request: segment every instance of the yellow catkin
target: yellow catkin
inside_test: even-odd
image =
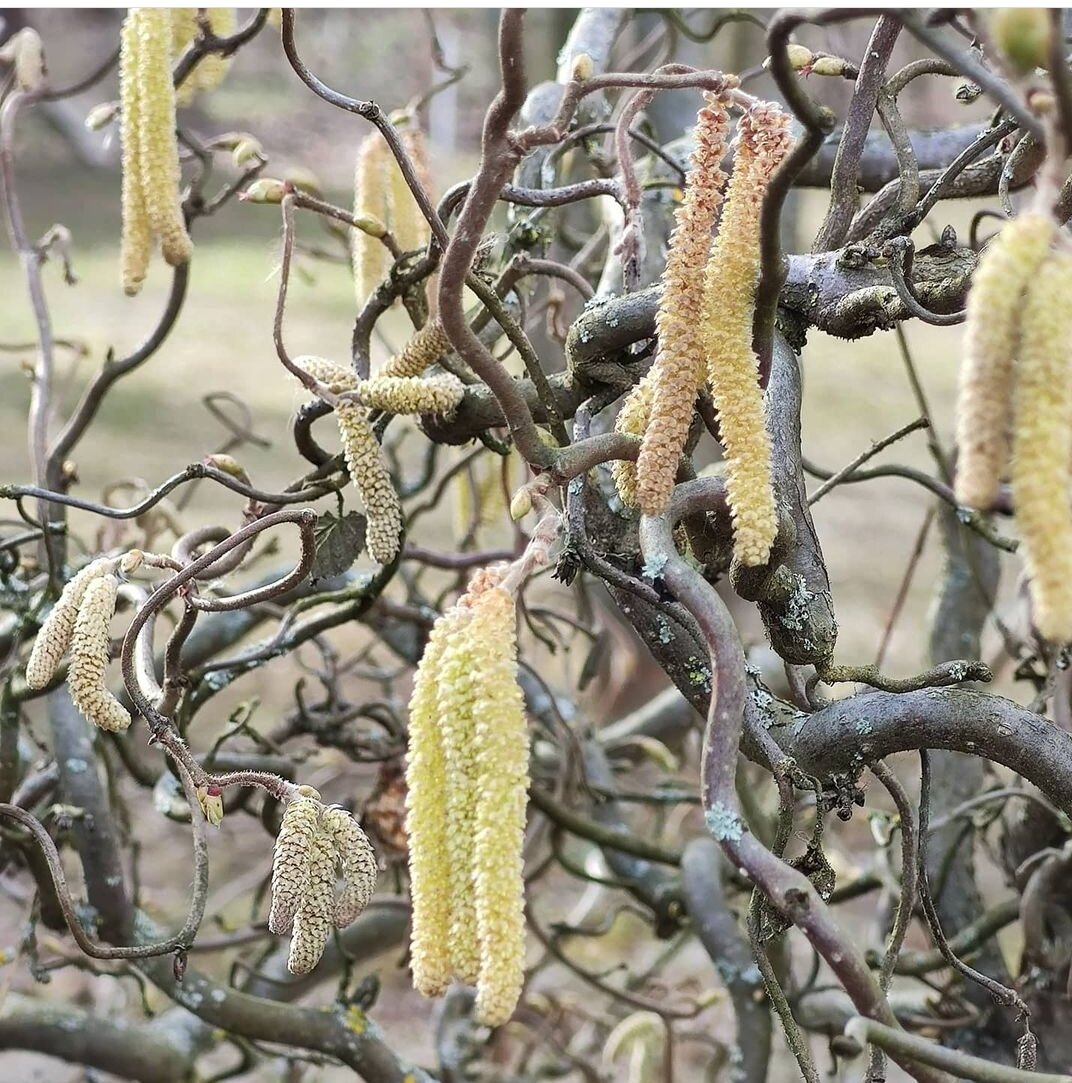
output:
[[[139,49],[139,21],[132,12],[122,23],[119,75],[121,112],[120,119],[120,135],[122,154],[122,213],[120,267],[122,285],[125,293],[132,296],[139,292],[147,273],[152,247],[152,233],[142,187],[141,153],[138,134],[142,107],[137,72]]]
[[[650,374],[653,387],[650,411],[636,468],[637,497],[641,510],[648,515],[661,515],[668,506],[679,461],[692,419],[695,397],[703,379],[704,344],[702,322],[697,318],[703,307],[704,271],[726,176],[720,166],[725,153],[729,120],[726,104],[710,94],[698,115],[684,197],[675,212],[675,227],[671,235],[656,323],[659,344]]]
[[[233,61],[233,57],[224,57],[218,53],[210,53],[200,60],[193,73],[193,77],[199,90],[209,91],[218,87],[223,80]],[[234,34],[237,28],[236,10],[231,8],[207,8],[207,20],[214,37],[225,38]]]
[[[772,450],[765,419],[764,397],[758,383],[758,361],[751,346],[756,292],[760,268],[760,219],[763,200],[771,179],[791,145],[788,116],[776,104],[758,103],[741,118],[733,173],[718,234],[707,270],[703,322],[706,335],[709,380],[718,418],[724,454],[727,497],[734,525],[734,555],[743,565],[756,566],[766,563],[777,532],[778,519],[772,480]]]
[[[391,153],[385,141],[377,130],[366,135],[358,150],[354,181],[354,218],[369,216],[388,223]],[[351,253],[355,292],[358,308],[363,307],[371,294],[383,281],[388,271],[388,251],[380,241],[361,230],[353,229],[351,233]]]
[[[310,355],[304,355],[295,358],[294,363],[327,386],[330,391],[337,394],[353,390],[358,386],[358,378],[353,371],[326,359]]]
[[[451,415],[464,398],[464,384],[450,372],[426,377],[407,377],[379,376],[360,383],[356,388],[357,398],[367,407],[395,414],[414,414]]]
[[[89,584],[93,579],[110,571],[114,563],[110,558],[98,558],[83,568],[68,582],[39,631],[27,664],[25,678],[27,686],[32,689],[44,688],[52,678],[61,659],[71,641],[72,635],[79,609]]]
[[[323,807],[315,790],[303,786],[298,795],[288,803],[284,812],[274,851],[271,893],[271,906],[268,926],[271,933],[282,934],[289,932],[304,895],[307,881],[307,867],[311,845],[318,832]]]
[[[447,624],[447,640],[439,670],[437,712],[444,747],[447,787],[447,849],[450,865],[450,890],[452,902],[448,942],[454,975],[463,982],[475,983],[479,975],[481,957],[473,883],[477,799],[474,703],[476,699],[475,668],[477,662],[468,631],[471,615],[464,598],[441,619]]]
[[[312,839],[308,848],[303,892],[293,920],[293,933],[287,965],[289,972],[296,974],[308,974],[319,961],[332,930],[335,902],[336,854],[331,835],[321,830]]]
[[[641,438],[648,424],[653,396],[654,384],[649,373],[632,390],[620,410],[615,423],[615,430],[620,433]],[[637,463],[633,460],[615,460],[612,464],[612,474],[621,502],[628,508],[638,507],[637,484]]]
[[[1034,623],[1041,635],[1055,643],[1072,642],[1072,505],[1069,498],[1069,464],[1072,457],[1072,255],[1062,251],[1045,261],[1029,285],[1023,311],[1021,344],[1014,397],[1015,414],[1012,465],[1013,501],[1029,578]]]
[[[428,224],[417,204],[400,168],[391,154],[389,163],[391,229],[401,253],[422,249],[427,245],[430,235]],[[401,143],[409,156],[418,179],[427,192],[431,195],[431,187],[427,143],[423,132],[414,124],[410,123],[400,129],[399,135]]]
[[[347,469],[365,507],[367,518],[366,544],[369,554],[382,565],[388,565],[398,553],[402,523],[401,505],[393,484],[385,458],[369,423],[367,410],[351,402],[345,401],[336,404],[335,413],[340,432]]]
[[[440,996],[451,982],[452,970],[448,945],[451,909],[451,868],[448,847],[446,759],[443,738],[439,724],[437,700],[442,659],[450,625],[442,619],[435,624],[418,666],[409,705],[409,725],[406,770],[406,826],[412,907],[411,960],[414,987],[425,996]]]
[[[1027,213],[1007,224],[986,250],[975,271],[968,300],[956,422],[958,455],[955,488],[956,501],[968,507],[986,510],[993,504],[1009,455],[1008,427],[1015,357],[1018,349],[1024,294],[1046,256],[1056,232],[1056,224],[1041,214]]]
[[[426,368],[435,363],[452,348],[450,341],[441,324],[436,320],[432,320],[414,334],[406,344],[401,352],[393,357],[384,365],[381,375],[396,377],[410,377],[419,376]]]
[[[189,261],[193,249],[186,228],[182,210],[175,110],[176,106],[171,69],[172,26],[167,9],[135,8],[127,17],[136,21],[138,34],[138,56],[135,74],[139,88],[138,139],[142,192],[151,228],[160,241],[162,254],[169,265],[177,266]]]
[[[106,673],[109,657],[109,627],[115,611],[118,585],[117,576],[109,573],[91,578],[88,583],[74,624],[71,641],[71,658],[68,674],[68,684],[72,701],[85,718],[101,729],[114,732],[125,730],[131,723],[130,714],[107,688]]]
[[[474,885],[481,958],[475,1013],[477,1021],[489,1026],[502,1025],[513,1015],[524,982],[525,940],[523,849],[527,805],[529,748],[522,693],[518,683],[514,596],[498,585],[479,595],[469,626],[470,647],[476,666],[475,739],[477,765],[474,870]]]
[[[172,8],[168,10],[171,29],[171,50],[173,58],[178,58],[194,40],[198,33],[197,16],[197,8]],[[182,90],[188,85],[184,83]]]
[[[343,889],[333,907],[332,922],[339,928],[347,926],[365,909],[374,893],[379,873],[379,867],[372,845],[356,819],[344,809],[330,806],[322,816],[321,829],[333,845],[343,881]]]

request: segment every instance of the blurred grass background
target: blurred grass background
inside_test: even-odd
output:
[[[278,209],[234,203],[196,228],[190,292],[177,326],[157,356],[114,389],[75,456],[79,494],[94,498],[116,477],[140,476],[152,485],[216,449],[227,435],[201,403],[209,391],[232,390],[248,404],[270,448],[244,447],[238,454],[257,486],[280,489],[304,470],[289,439],[290,416],[303,397],[279,366],[271,342],[279,247]],[[109,349],[122,356],[153,327],[166,297],[170,272],[157,261],[139,298],[124,297],[118,279],[119,175],[112,168],[90,168],[42,116],[28,112],[17,129],[18,189],[30,235],[37,237],[56,221],[72,230],[77,286],[65,286],[58,265],[46,266],[45,277],[55,334],[84,346],[84,354],[57,350],[57,408],[62,418]],[[814,508],[841,626],[838,659],[852,664],[872,661],[931,497],[909,482],[893,478],[838,488]],[[271,159],[266,176],[298,165],[319,175],[329,198],[346,206],[354,152],[366,126],[314,98],[287,69],[276,38],[269,31],[240,55],[222,89],[197,104],[189,123],[202,135],[247,128],[260,139]],[[894,334],[886,332],[849,344],[813,331],[805,351],[804,442],[808,459],[836,470],[874,442],[918,416]],[[419,11],[301,11],[298,32],[309,62],[329,83],[356,94],[374,94],[386,108],[397,108],[435,79]],[[494,12],[441,11],[435,18],[450,59],[467,59],[473,71],[432,115],[433,173],[441,189],[472,172],[481,114],[493,93]],[[33,350],[8,347],[33,339],[34,326],[21,271],[6,246],[0,255],[0,482],[28,480],[25,431]],[[348,267],[302,260],[292,285],[284,335],[292,352],[347,358],[355,308]],[[116,40],[120,12],[27,12],[43,32],[55,83],[72,81],[105,54]],[[912,324],[905,329],[943,441],[949,444],[961,331]],[[928,611],[941,562],[933,529],[911,586],[884,666],[898,676],[925,665]],[[920,80],[904,97],[908,122],[967,122],[977,114],[953,107],[950,80]],[[572,12],[539,11],[529,17],[531,79],[548,78]],[[220,719],[255,686],[269,718],[292,696],[293,672],[281,664],[238,686],[215,704]],[[408,1031],[415,1053],[425,1051],[427,1009],[395,974],[389,978],[391,1013]],[[191,507],[191,523],[237,522],[243,499],[203,483]],[[761,61],[758,33],[745,28],[703,55],[733,71]],[[799,250],[806,250],[825,209],[826,192],[808,192],[794,204]],[[950,222],[963,234],[977,204],[942,204],[917,235],[926,244]],[[915,433],[876,459],[932,469],[924,433]],[[253,851],[230,870],[262,870],[267,846],[257,825],[234,825]],[[450,518],[427,516],[412,540],[441,550],[448,547]],[[70,105],[78,115],[115,96],[114,77]],[[812,79],[812,88],[841,110],[851,87]],[[404,317],[396,311],[380,323],[387,341],[399,346],[406,336]],[[325,243],[319,224],[308,215],[298,218],[300,240]],[[64,1079],[54,1063],[34,1059],[25,1078]],[[859,56],[863,32],[839,31],[846,55]],[[742,609],[743,630],[753,643],[762,639],[757,620]],[[1010,564],[1002,596],[1008,597],[1015,579]],[[329,776],[340,765],[329,756],[321,764]],[[50,996],[77,976],[64,974]]]

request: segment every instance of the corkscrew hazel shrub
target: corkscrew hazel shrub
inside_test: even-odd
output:
[[[1029,284],[1023,311],[1021,347],[1014,397],[1015,416],[1012,465],[1013,500],[1028,573],[1034,624],[1043,637],[1058,644],[1072,641],[1072,505],[1069,500],[1070,466],[1072,459],[1072,254],[1062,251],[1047,258]]]
[[[1019,346],[1024,294],[1046,256],[1057,231],[1053,221],[1039,213],[1026,213],[1006,225],[996,239],[989,245],[974,272],[967,302],[964,344],[956,418],[956,434],[958,453],[955,492],[958,502],[968,507],[986,510],[992,506],[1009,457],[1009,414],[1013,393],[1014,365]]]
[[[743,565],[756,566],[766,563],[777,531],[777,515],[772,478],[772,450],[766,424],[763,392],[758,383],[758,361],[751,345],[756,292],[761,264],[760,221],[763,199],[774,174],[788,152],[791,141],[788,116],[774,104],[760,102],[749,109],[740,119],[733,171],[719,230],[707,269],[703,308],[708,378],[718,419],[724,454],[727,499],[734,525],[734,555]]]
[[[696,394],[703,381],[704,346],[701,322],[696,318],[703,306],[704,272],[726,176],[720,167],[727,148],[729,117],[726,101],[707,93],[705,106],[699,111],[683,200],[675,212],[675,226],[671,235],[656,322],[658,347],[649,377],[651,386],[650,407],[636,469],[636,499],[646,515],[660,515],[668,507],[679,461],[691,423]]]
[[[115,732],[125,730],[131,723],[131,715],[107,688],[106,673],[109,657],[109,628],[116,607],[118,579],[112,572],[92,577],[88,582],[74,624],[71,640],[71,658],[68,674],[68,685],[72,701],[85,719],[103,730]]]

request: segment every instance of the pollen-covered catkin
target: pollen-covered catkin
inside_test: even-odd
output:
[[[341,401],[335,408],[347,469],[365,507],[367,515],[366,543],[370,556],[382,565],[388,565],[398,553],[402,521],[401,505],[380,446],[369,424],[367,410],[349,401]]]
[[[114,732],[125,730],[131,723],[130,714],[107,688],[106,673],[109,657],[109,628],[116,606],[118,579],[114,574],[107,573],[90,578],[79,608],[71,639],[71,658],[68,674],[68,685],[72,701],[83,716],[101,729]]]
[[[1040,213],[1026,213],[1008,224],[987,248],[974,272],[966,306],[965,338],[956,417],[957,461],[955,493],[958,504],[987,511],[993,503],[1009,456],[1009,410],[1013,395],[1014,364],[1019,345],[1024,294],[1047,254],[1057,230],[1053,221]]]
[[[614,429],[621,434],[642,438],[650,416],[654,385],[649,373],[633,388],[618,414]],[[637,486],[637,466],[635,461],[622,459],[612,462],[612,474],[621,502],[628,508],[638,507]]]
[[[408,377],[378,376],[359,384],[356,389],[357,396],[365,406],[395,414],[429,414],[445,416],[454,413],[464,396],[464,386],[457,377],[448,372],[426,377]]]
[[[416,332],[408,341],[401,352],[390,359],[385,365],[382,371],[382,376],[401,377],[419,376],[429,366],[435,363],[452,348],[449,338],[438,320],[431,320]]]
[[[1023,315],[1018,369],[1014,397],[1014,426],[1012,468],[1013,501],[1028,574],[1034,624],[1044,638],[1060,645],[1072,641],[1072,512],[1069,465],[1072,455],[1072,255],[1062,250],[1045,261],[1028,286]]]
[[[772,450],[766,423],[763,393],[758,382],[758,363],[752,343],[755,294],[761,265],[760,244],[760,220],[763,201],[773,175],[788,152],[791,142],[788,117],[777,105],[761,102],[752,107],[740,120],[734,169],[719,230],[707,269],[703,309],[709,384],[717,412],[726,465],[726,491],[734,526],[734,555],[743,565],[756,566],[766,563],[776,535],[778,522],[772,479]]]
[[[474,735],[477,765],[474,870],[474,888],[481,959],[475,1012],[478,1021],[489,1026],[502,1025],[513,1015],[524,982],[525,940],[523,849],[527,803],[529,746],[522,694],[518,681],[514,598],[507,589],[497,585],[482,593],[475,602],[469,628],[470,647],[477,667]]]
[[[473,883],[477,802],[475,728],[474,706],[477,694],[474,668],[477,662],[469,632],[472,616],[467,594],[441,619],[446,625],[446,644],[440,664],[437,685],[437,712],[445,756],[447,800],[447,849],[450,865],[450,892],[452,900],[448,942],[453,973],[462,982],[475,983],[480,973],[481,957]]]
[[[298,795],[287,804],[276,841],[274,854],[271,890],[271,906],[268,926],[271,933],[282,934],[290,932],[295,914],[304,896],[307,880],[307,868],[311,845],[318,832],[323,806],[316,791],[310,787],[301,787]]]
[[[333,806],[324,811],[320,828],[333,845],[343,881],[343,889],[334,905],[332,919],[334,926],[341,928],[348,926],[365,909],[374,893],[379,873],[379,867],[371,842],[355,818],[344,809]]]
[[[308,974],[319,962],[332,929],[335,903],[336,854],[331,835],[321,829],[309,843],[303,892],[293,920],[293,931],[287,965],[289,972],[296,974]]]
[[[175,109],[176,105],[171,69],[171,21],[167,9],[134,8],[127,18],[137,20],[138,46],[137,65],[134,73],[139,89],[138,138],[142,192],[152,230],[159,237],[163,256],[168,265],[177,266],[189,261],[192,249],[182,210]]]
[[[335,394],[340,394],[352,390],[358,386],[358,378],[353,371],[326,359],[310,355],[303,355],[293,359],[294,363],[325,385]]]
[[[644,515],[661,515],[668,506],[679,461],[691,423],[696,394],[703,381],[704,346],[701,321],[697,318],[703,307],[705,265],[726,176],[721,167],[729,121],[726,103],[713,95],[705,95],[707,103],[698,113],[684,199],[675,212],[675,227],[671,235],[656,323],[658,344],[650,375],[652,386],[650,411],[636,468],[637,498]]]
[[[452,970],[448,944],[451,908],[451,865],[448,847],[446,758],[443,737],[440,730],[437,698],[442,658],[451,626],[444,618],[435,623],[418,666],[409,705],[408,751],[406,765],[406,824],[412,909],[411,962],[414,986],[423,996],[440,996],[451,982]]]
[[[391,154],[389,164],[390,188],[391,229],[400,251],[406,252],[424,248],[427,244],[430,236],[428,224],[417,204],[401,170]],[[427,145],[423,131],[411,121],[400,128],[399,138],[413,165],[418,181],[431,196],[431,183]]]
[[[232,63],[234,57],[225,57],[218,53],[209,53],[200,60],[192,74],[198,89],[207,91],[217,88],[224,78]],[[206,9],[208,25],[214,36],[218,38],[225,38],[234,34],[237,27],[236,10],[231,8],[210,7]]]
[[[44,688],[52,678],[59,663],[70,642],[81,602],[91,580],[110,571],[114,562],[108,558],[98,558],[83,568],[67,583],[37,635],[26,669],[25,680],[30,689]]]
[[[388,170],[391,163],[390,148],[377,130],[368,134],[359,146],[355,168],[353,217],[371,216],[382,222],[388,222],[390,184]],[[388,268],[388,251],[381,241],[358,229],[353,229],[351,235],[351,255],[356,299],[359,307],[363,307],[372,292],[385,278]]]
[[[152,248],[152,233],[142,187],[141,153],[138,134],[142,107],[137,71],[139,51],[139,21],[132,12],[123,22],[121,30],[120,73],[120,136],[122,152],[122,183],[121,194],[122,212],[120,266],[123,289],[129,296],[139,292],[147,272]]]

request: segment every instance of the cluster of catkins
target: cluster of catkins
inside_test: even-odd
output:
[[[407,252],[424,248],[430,238],[429,228],[384,137],[376,130],[366,136],[359,147],[354,176],[354,218],[371,218],[384,224],[392,233],[400,251]],[[386,276],[388,269],[388,251],[380,241],[365,231],[355,229],[352,234],[351,257],[357,303],[361,308]],[[418,180],[426,192],[432,192],[427,145],[424,135],[412,117],[404,116],[397,123],[400,141],[412,163]]]
[[[131,715],[106,686],[106,672],[109,659],[109,628],[115,612],[119,582],[117,573],[130,574],[141,565],[145,555],[139,550],[132,550],[119,558],[101,557],[86,565],[68,582],[39,631],[26,667],[25,681],[30,689],[43,689],[50,683],[64,654],[70,647],[70,661],[67,673],[67,681],[72,701],[84,717],[99,728],[113,732],[125,730],[131,723]]]
[[[286,806],[275,846],[268,928],[275,934],[293,933],[287,967],[294,974],[307,974],[317,965],[333,928],[345,928],[365,909],[375,889],[379,868],[372,845],[354,817],[340,806],[324,806],[316,789],[302,785]],[[341,892],[337,886],[338,875],[342,881]]]
[[[390,359],[377,376],[361,381],[353,371],[325,359],[309,355],[296,358],[295,363],[321,383],[332,395],[348,395],[335,403],[334,410],[348,471],[367,512],[367,548],[373,559],[385,566],[397,556],[402,528],[402,508],[387,463],[370,422],[370,411],[384,411],[394,414],[451,415],[464,395],[464,385],[450,372],[424,377],[419,374],[449,350],[449,341],[440,325],[434,320],[413,335],[400,354]]]
[[[524,981],[525,931],[522,851],[526,818],[529,749],[522,694],[518,683],[515,600],[500,567],[477,572],[464,596],[435,623],[418,668],[410,704],[407,816],[412,905],[411,962],[415,987],[425,996],[440,996],[453,979],[477,985],[476,1018],[489,1027],[507,1022],[516,1007]]]
[[[684,196],[675,214],[657,319],[658,346],[652,368],[624,403],[616,424],[618,432],[643,437],[638,460],[614,465],[615,480],[623,503],[650,515],[662,515],[668,508],[681,455],[694,414],[696,395],[707,384],[716,408],[726,464],[727,499],[733,519],[735,557],[746,566],[766,563],[777,531],[777,514],[772,482],[771,446],[751,335],[760,266],[760,217],[765,191],[791,145],[788,116],[774,103],[757,102],[744,112],[738,123],[733,172],[728,185],[721,164],[727,149],[729,114],[724,95],[707,94],[705,107],[699,111]],[[717,219],[720,227],[712,248],[711,237]]]
[[[955,490],[959,504],[987,512],[993,505],[1011,454],[1011,484],[1014,508],[1029,578],[1035,627],[1047,639],[1058,644],[1072,641],[1072,507],[1069,496],[1072,468],[1072,254],[1051,215],[1032,211],[1007,224],[985,252],[975,272],[967,304],[965,340],[957,414],[958,457]]]

